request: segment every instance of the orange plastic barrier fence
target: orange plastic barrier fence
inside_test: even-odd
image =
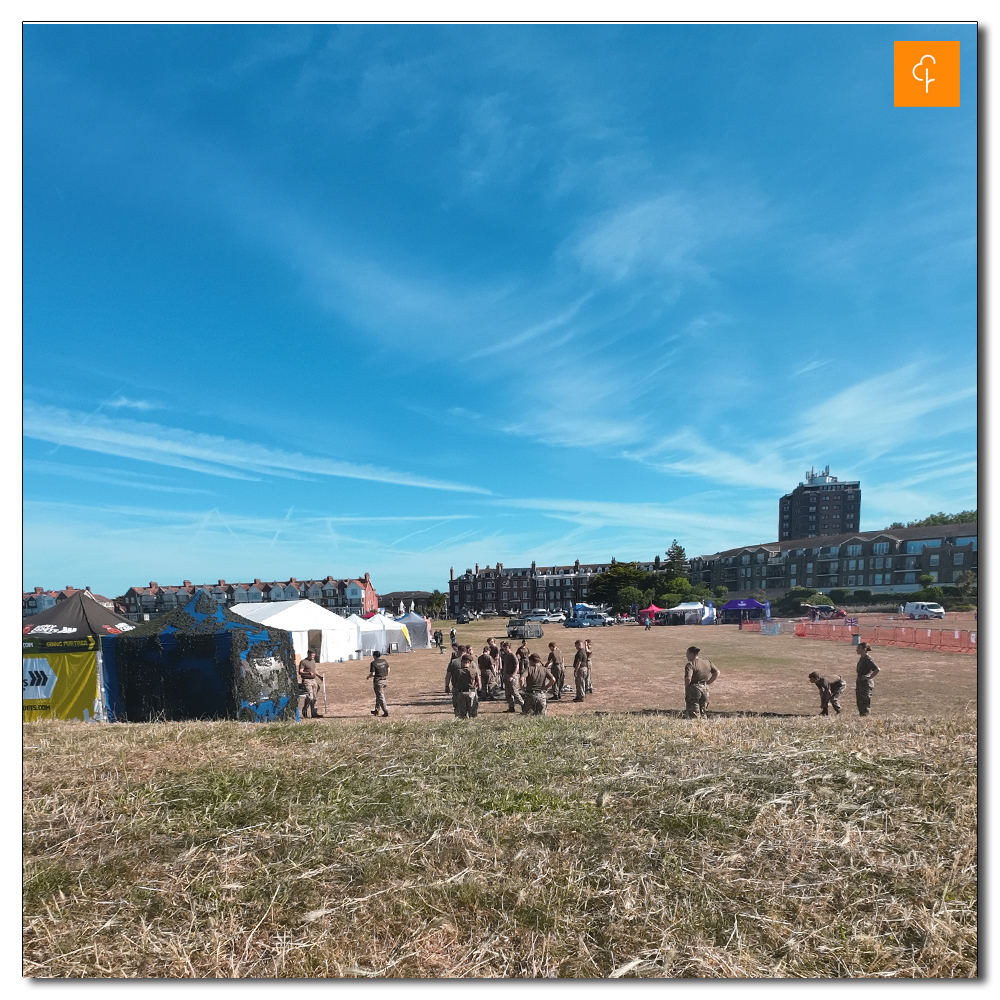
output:
[[[749,631],[760,632],[762,627],[762,622],[759,620],[754,620],[750,621],[744,621],[740,623],[740,630],[745,631]]]
[[[860,641],[876,646],[885,646],[950,652],[977,653],[977,633],[963,630],[946,630],[905,626],[870,626],[852,627],[828,623],[796,622],[794,632],[795,636],[849,642],[853,641],[853,636],[857,635]]]

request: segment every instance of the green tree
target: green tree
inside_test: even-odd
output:
[[[850,596],[850,591],[846,589],[839,588],[830,590],[829,596],[832,604],[838,605],[847,601]]]
[[[432,593],[427,603],[427,607],[433,618],[441,618],[447,607],[447,596],[436,589]]]
[[[667,562],[666,566],[668,576],[675,578],[686,577],[688,567],[684,548],[674,539],[667,551]]]
[[[643,602],[643,592],[633,586],[625,586],[620,589],[617,594],[615,600],[612,604],[613,609],[617,612],[627,612],[631,609],[631,605],[635,604],[639,608],[646,606]]]
[[[589,595],[598,603],[616,606],[619,602],[619,593],[623,588],[630,587],[644,590],[648,588],[647,573],[639,567],[636,562],[630,563],[615,563],[605,572],[592,577],[589,586]]]
[[[720,586],[715,587],[713,593],[715,598],[719,601],[724,601],[724,600],[729,592],[728,587],[720,585]]]
[[[886,528],[888,529],[923,526],[934,526],[974,522],[978,521],[978,509],[962,511],[954,514],[948,514],[944,512],[939,512],[922,519],[908,522],[905,525],[901,522],[894,522]]]
[[[817,599],[818,593],[817,589],[798,586],[789,590],[783,597],[772,603],[772,611],[782,616],[796,616],[802,613],[801,603],[808,603],[813,604],[820,603]]]
[[[969,569],[962,572],[956,582],[956,586],[963,598],[967,600],[974,597],[978,598],[978,577],[976,571]]]

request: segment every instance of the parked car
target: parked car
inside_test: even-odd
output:
[[[904,614],[912,619],[919,619],[944,618],[946,613],[941,605],[935,602],[911,602],[904,605]]]
[[[456,624],[462,625],[465,624],[470,624],[471,618],[469,614],[465,612],[458,613],[456,620]]]
[[[560,623],[566,620],[565,614],[561,612],[555,612],[548,615],[542,620],[547,623]]]
[[[499,617],[498,613],[494,610],[484,610],[480,615],[481,618]]]
[[[548,618],[548,612],[538,611],[533,611],[524,616],[525,621],[545,622]]]
[[[590,620],[578,617],[576,618],[571,618],[567,619],[563,622],[563,626],[569,628],[583,628],[592,626]]]
[[[599,613],[580,616],[580,620],[587,621],[589,625],[594,627],[605,626],[609,626],[615,623],[613,618],[605,614]]]

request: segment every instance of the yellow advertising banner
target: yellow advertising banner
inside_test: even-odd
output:
[[[93,715],[95,701],[98,697],[97,651],[63,652],[26,648],[22,650],[23,663],[22,722],[44,719],[73,719],[88,721]]]

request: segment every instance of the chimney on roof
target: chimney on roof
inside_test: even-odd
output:
[[[191,585],[191,581],[189,580],[184,580],[183,582],[183,586],[188,587],[192,586]]]
[[[261,584],[261,580],[259,578],[255,578],[254,580],[254,584],[256,585],[260,585]]]
[[[454,581],[454,570],[453,566],[451,567],[450,568],[450,580]],[[39,589],[40,591],[40,588],[36,588]]]
[[[34,589],[34,593],[36,594],[43,593],[43,588],[39,587],[35,587]]]
[[[151,581],[149,585],[151,589],[152,588],[158,588],[158,583],[154,582],[156,581]]]
[[[365,580],[366,584],[370,584],[370,575],[367,571],[365,574]]]
[[[536,564],[534,560],[533,560],[531,564],[531,567],[533,571],[535,570],[536,566]]]
[[[477,562],[475,565],[475,572],[478,576],[479,570],[479,565]]]
[[[580,560],[577,558],[574,565],[576,570],[579,570],[580,566]]]
[[[226,583],[224,579],[219,579],[218,581],[218,585],[221,586],[225,586],[225,582]]]

